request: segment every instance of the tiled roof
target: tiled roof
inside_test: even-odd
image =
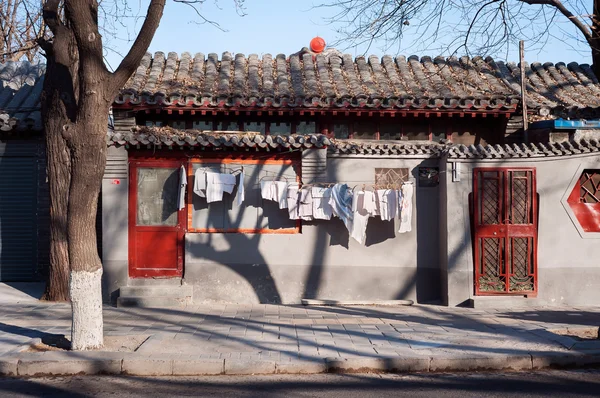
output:
[[[334,53],[326,55],[296,54],[287,57],[281,54],[274,57],[268,54],[263,56],[223,53],[220,60],[216,53],[205,56],[202,52],[195,55],[157,52],[153,56],[148,53],[117,99],[117,103],[172,105],[204,107],[299,108],[350,108],[495,110],[513,109],[520,101],[520,70],[514,62],[505,63],[488,57],[437,58],[412,56],[356,57]],[[588,64],[534,63],[526,66],[528,104],[533,110],[553,109],[559,112],[578,110],[595,110],[600,107],[600,84]]]
[[[8,62],[0,65],[0,131],[23,130],[33,130],[38,131],[42,129],[39,99],[43,84],[43,76],[45,69],[45,65],[41,64],[34,64],[24,61],[22,62]]]
[[[552,157],[600,152],[600,140],[583,140],[578,142],[493,145],[483,146],[479,145],[475,146],[455,145],[447,141],[440,143],[425,141],[371,141],[331,139],[321,134],[299,135],[262,135],[258,133],[246,132],[237,133],[213,131],[179,130],[168,127],[134,127],[131,132],[122,132],[108,131],[107,144],[111,146],[121,146],[125,145],[138,146],[142,149],[159,146],[172,147],[187,147],[221,149],[253,148],[257,150],[286,150],[320,148],[327,148],[330,154],[348,155],[440,157],[445,155],[454,159],[491,159]]]
[[[175,146],[205,148],[253,148],[266,150],[275,149],[296,149],[328,147],[332,143],[326,136],[320,134],[306,135],[290,135],[286,136],[272,135],[262,135],[258,133],[239,133],[212,131],[186,130],[179,130],[168,127],[150,127],[138,126],[127,132],[109,131],[107,137],[107,144],[116,146],[129,145],[144,147],[164,146],[168,147]]]

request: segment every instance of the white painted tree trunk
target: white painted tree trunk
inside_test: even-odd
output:
[[[103,322],[102,305],[101,284],[102,268],[92,272],[84,271],[71,271],[70,276],[70,295],[72,306],[72,321],[71,342],[72,350],[89,350],[101,347],[103,346]]]

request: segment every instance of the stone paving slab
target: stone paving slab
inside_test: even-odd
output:
[[[327,371],[431,371],[493,369],[533,369],[552,366],[584,366],[600,364],[600,341],[581,341],[554,333],[558,329],[596,327],[600,325],[600,307],[529,308],[525,309],[489,310],[429,306],[395,307],[362,306],[358,307],[312,307],[261,305],[193,305],[183,308],[134,309],[104,308],[105,335],[148,334],[152,336],[134,353],[78,352],[64,352],[28,353],[20,352],[30,341],[54,334],[68,334],[70,326],[70,306],[62,304],[36,302],[32,303],[4,304],[0,320],[0,374],[34,375],[38,374],[119,373],[142,375],[236,374],[255,373],[317,373]]]

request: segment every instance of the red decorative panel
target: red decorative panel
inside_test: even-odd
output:
[[[574,213],[582,228],[586,232],[600,232],[600,170],[585,169],[582,173],[571,193],[567,201]]]

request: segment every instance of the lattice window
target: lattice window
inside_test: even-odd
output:
[[[375,185],[382,187],[397,187],[401,186],[403,182],[408,182],[409,177],[409,173],[408,168],[375,168]]]
[[[580,197],[579,199],[580,203],[600,203],[600,170],[584,170],[581,176],[579,181],[580,189]]]

